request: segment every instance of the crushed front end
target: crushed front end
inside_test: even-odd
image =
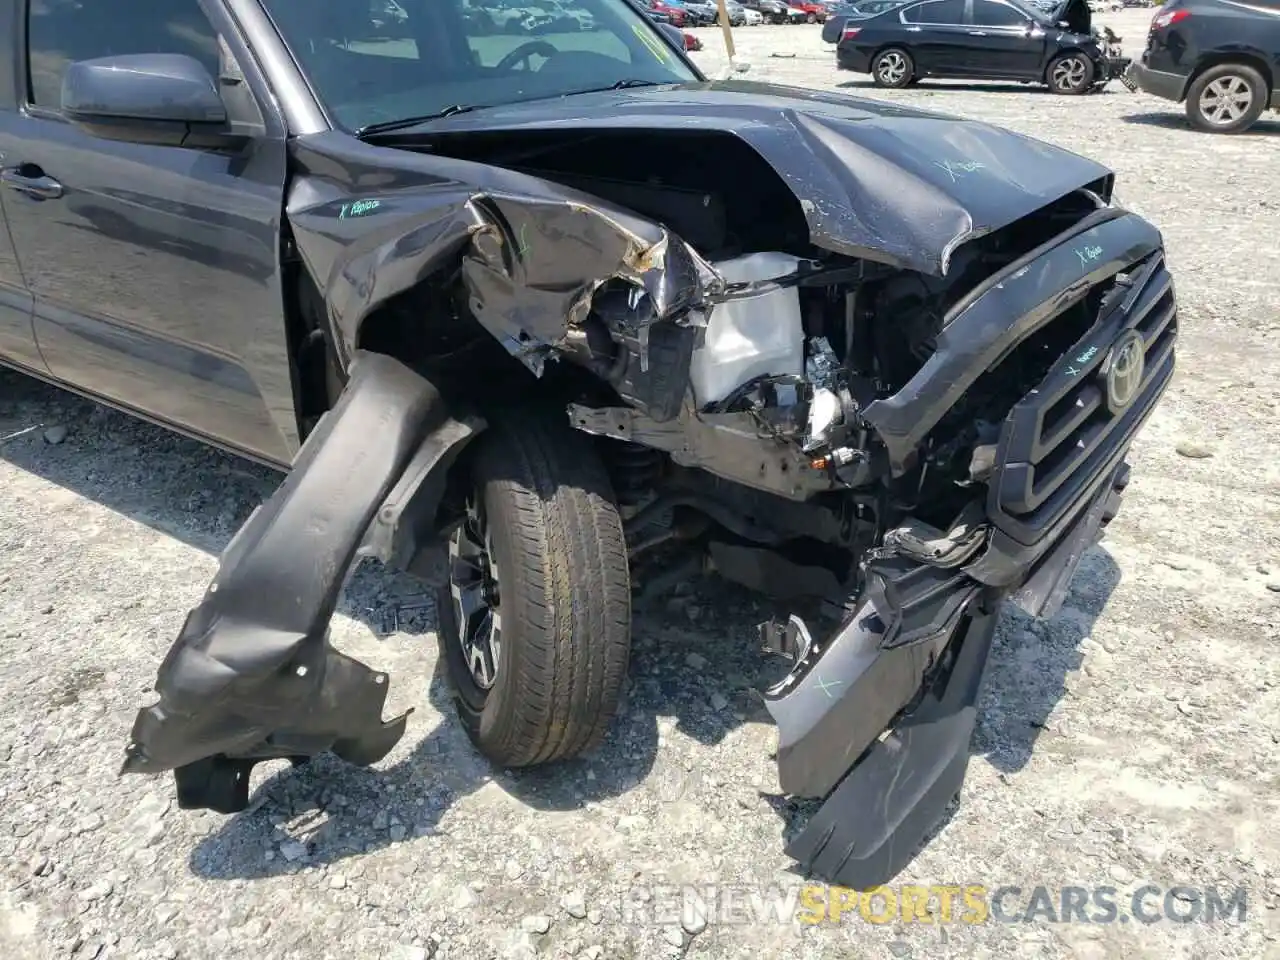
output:
[[[788,794],[827,801],[788,851],[813,873],[856,888],[887,880],[910,856],[962,784],[981,682],[1001,604],[1010,599],[1039,617],[1057,609],[1080,559],[1115,512],[1128,479],[1127,450],[1173,376],[1176,306],[1158,230],[1110,202],[1111,174],[1087,160],[996,128],[762,87],[716,86],[604,94],[609,110],[540,102],[445,119],[404,149],[398,173],[382,152],[329,135],[294,142],[298,176],[288,212],[297,247],[333,321],[334,354],[354,363],[342,399],[308,439],[288,481],[240,533],[160,671],[160,703],[139,713],[126,770],[176,770],[182,805],[242,809],[250,767],[259,760],[332,751],[362,764],[386,755],[405,723],[380,719],[384,677],[330,650],[325,632],[347,570],[364,553],[405,565],[441,540],[451,520],[448,469],[485,420],[467,402],[538,404],[597,441],[627,538],[631,579],[645,589],[704,569],[789,602],[821,601],[834,626],[795,613],[761,625],[762,646],[794,662],[763,695],[779,729],[780,784]],[[348,216],[364,174],[376,170],[388,187]],[[400,350],[405,364],[367,349]]]
[[[803,267],[776,283],[824,292],[806,297],[804,370],[749,379],[712,404],[688,402],[662,419],[629,406],[570,406],[577,427],[627,444],[659,449],[670,458],[666,479],[631,519],[637,563],[662,538],[702,538],[713,568],[726,577],[779,596],[820,596],[840,613],[839,626],[824,637],[799,615],[761,625],[763,647],[795,661],[789,674],[763,693],[779,729],[780,784],[786,794],[827,800],[788,851],[814,874],[857,888],[884,882],[903,866],[958,791],[965,775],[979,687],[1002,602],[1010,599],[1035,616],[1051,616],[1061,604],[1080,559],[1115,513],[1129,477],[1126,452],[1173,376],[1176,306],[1159,234],[1149,223],[1085,189],[953,255],[958,280],[933,289],[924,279],[863,264],[851,271]],[[660,506],[668,511],[668,530],[654,536]],[[704,517],[702,526],[678,519],[682,507]],[[701,343],[714,340],[714,307]]]

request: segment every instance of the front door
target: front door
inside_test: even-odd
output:
[[[970,0],[971,6],[966,33],[964,62],[966,73],[975,77],[999,79],[1041,79],[1042,62],[1046,43],[1045,32],[1023,12],[1001,0]]]
[[[209,8],[224,29],[218,30],[198,0],[31,0],[27,26],[29,88],[19,97],[20,109],[0,111],[0,149],[6,210],[21,269],[34,300],[35,338],[53,376],[73,386],[262,459],[288,463],[298,440],[278,266],[285,169],[283,124],[251,94],[232,46],[229,22],[217,7]],[[194,56],[217,78],[229,110],[252,111],[264,134],[237,153],[113,142],[93,137],[60,117],[62,78],[70,61],[135,53],[176,53]]]
[[[35,344],[32,320],[32,299],[21,276],[4,213],[3,198],[0,198],[0,361],[42,373],[47,372]]]
[[[954,75],[961,67],[966,29],[964,22],[965,0],[927,0],[903,10],[901,17],[909,38],[909,49],[915,61],[916,75],[927,73],[938,76]]]

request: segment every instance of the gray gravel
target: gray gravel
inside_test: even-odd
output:
[[[635,957],[1280,957],[1280,803],[1275,760],[1280,732],[1280,301],[1280,124],[1270,119],[1242,138],[1194,135],[1173,106],[1119,89],[1075,100],[1028,91],[941,83],[890,95],[837,71],[815,28],[758,28],[736,31],[753,77],[859,93],[998,122],[1096,157],[1117,170],[1122,197],[1164,229],[1182,300],[1182,364],[1171,394],[1138,442],[1130,498],[1102,545],[1088,554],[1065,609],[1047,624],[1009,613],[1002,625],[963,801],[899,882],[1002,885],[1246,885],[1250,911],[1246,924],[868,924],[853,916],[840,925],[730,924],[692,909],[671,924],[644,923],[625,908],[645,883],[792,883],[780,846],[801,811],[777,798],[768,719],[750,689],[768,668],[745,643],[758,612],[751,600],[708,582],[639,619],[630,699],[599,756],[550,771],[497,774],[478,758],[449,712],[436,668],[430,611],[413,582],[362,569],[348,591],[334,631],[338,646],[393,673],[392,706],[417,706],[405,741],[375,771],[356,770],[324,758],[305,769],[260,768],[254,810],[232,818],[177,811],[169,779],[115,777],[130,722],[188,608],[198,600],[230,535],[280,477],[12,373],[0,373],[0,439],[0,469],[0,687],[6,723],[0,731],[0,952],[15,958],[391,958],[532,956]],[[1129,41],[1140,43],[1149,11],[1108,18]],[[708,67],[722,60],[715,31],[704,31]]]

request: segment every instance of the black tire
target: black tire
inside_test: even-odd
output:
[[[453,600],[454,572],[438,594],[439,644],[452,684],[459,716],[470,738],[487,758],[503,767],[521,767],[567,759],[598,745],[615,711],[628,670],[630,647],[630,583],[625,538],[604,467],[587,437],[550,416],[528,411],[492,419],[490,429],[479,438],[470,463],[473,503],[484,519],[495,572],[500,641],[493,677],[486,690],[473,674],[464,651]]]
[[[911,84],[915,74],[914,60],[905,49],[898,47],[890,47],[878,52],[873,59],[870,67],[873,81],[877,86],[899,89]]]
[[[815,24],[819,21],[816,14],[812,12],[807,14],[806,21],[809,25]]]
[[[1265,80],[1255,68],[1244,64],[1229,63],[1212,66],[1199,75],[1189,86],[1185,103],[1186,114],[1191,125],[1201,131],[1229,134],[1242,132],[1250,127],[1261,115],[1268,101],[1268,92]],[[1236,95],[1231,98],[1232,111],[1218,114],[1222,119],[1215,119],[1215,111],[1207,102],[1214,98],[1220,105],[1233,91]],[[1240,97],[1248,97],[1248,102],[1241,101]],[[1220,96],[1213,97],[1216,90]]]
[[[1088,55],[1078,51],[1068,51],[1055,58],[1050,63],[1046,71],[1046,81],[1052,93],[1060,95],[1081,95],[1090,89],[1094,79],[1095,65]]]

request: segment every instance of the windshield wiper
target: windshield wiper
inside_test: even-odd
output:
[[[479,105],[468,105],[454,104],[434,113],[368,124],[357,129],[354,134],[358,138],[364,138],[369,136],[398,131],[431,121],[481,109]]]
[[[637,79],[623,79],[607,86],[566,92],[563,96],[568,96],[633,88],[665,85],[666,82]]]

